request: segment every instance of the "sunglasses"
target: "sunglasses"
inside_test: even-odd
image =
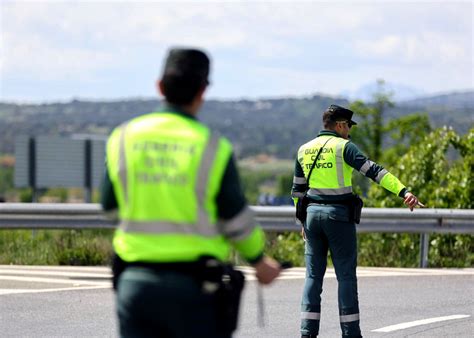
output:
[[[354,124],[350,121],[337,121],[335,122],[340,123],[347,124],[350,129]]]

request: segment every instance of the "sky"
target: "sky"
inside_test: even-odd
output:
[[[100,1],[18,1],[0,0],[0,101],[24,103],[67,101],[72,99],[107,100],[156,97],[155,81],[160,75],[164,58],[170,47],[195,47],[204,49],[212,58],[211,85],[206,93],[207,98],[224,100],[311,96],[317,93],[331,95],[354,95],[361,88],[382,79],[403,91],[426,95],[473,89],[473,29],[474,1],[325,1]]]

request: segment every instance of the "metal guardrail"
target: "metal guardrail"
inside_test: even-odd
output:
[[[357,227],[357,231],[365,233],[374,232],[399,233],[420,233],[420,266],[425,268],[428,264],[429,233],[474,234],[474,210],[458,209],[417,209],[412,213],[406,208],[401,209],[395,208],[363,208],[361,222]],[[115,222],[109,219],[98,204],[56,204],[0,203],[0,229],[111,229],[115,228]],[[257,220],[266,231],[299,231],[300,227],[295,224],[294,207],[290,206],[252,206],[251,208],[255,211]]]
[[[357,225],[357,232],[419,233],[450,233],[465,234],[474,233],[474,210],[466,209],[416,209],[412,212],[407,208],[365,208],[362,210],[361,223]],[[299,230],[299,227],[295,225],[295,220],[294,216],[295,210],[293,206],[279,206],[275,207],[263,206],[256,206],[251,208],[257,213],[257,219],[266,230],[281,231],[286,231]]]
[[[92,228],[97,229],[113,229],[116,222],[108,218],[101,208],[99,204],[74,204],[52,203],[5,203],[0,205],[0,229],[4,228],[15,229],[88,229]]]

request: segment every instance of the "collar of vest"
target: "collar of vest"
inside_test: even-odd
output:
[[[170,104],[165,104],[164,107],[158,112],[165,113],[171,113],[175,114],[188,118],[195,120],[198,120],[197,117],[190,114],[184,111],[183,109],[176,105]]]
[[[337,132],[329,130],[323,130],[318,134],[318,138],[320,136],[333,136],[341,138],[343,137],[337,133]]]

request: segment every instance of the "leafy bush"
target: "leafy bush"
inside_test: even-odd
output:
[[[294,266],[304,266],[304,243],[299,232],[287,232],[283,233],[269,233],[267,236],[266,253],[274,258],[279,261],[284,262],[290,262]]]
[[[420,235],[416,234],[401,234],[397,233],[391,234],[385,234],[378,233],[374,234],[358,234],[358,265],[363,266],[394,267],[419,267],[419,243]]]
[[[397,163],[391,171],[415,193],[423,203],[432,208],[449,208],[472,209],[474,205],[474,188],[473,184],[474,166],[474,129],[470,130],[467,134],[461,137],[450,128],[445,127],[436,130],[425,136],[423,141],[412,145],[406,153],[398,159]],[[469,235],[430,234],[429,263],[431,267],[472,267],[474,263],[474,238]],[[369,192],[368,205],[375,207],[401,207],[402,203],[401,199],[388,193],[375,185],[371,185]],[[367,234],[365,238],[366,243],[361,242],[361,248],[369,252],[376,249],[370,249],[370,245],[384,245],[389,242],[392,235],[382,234]],[[401,234],[397,234],[396,238],[404,239],[399,243],[399,249],[403,252],[403,241],[412,237],[414,253],[418,252],[419,241],[418,237]],[[399,266],[411,265],[412,255],[407,250],[406,263]],[[450,151],[457,151],[457,156],[449,156]],[[398,254],[395,252],[386,252],[386,256]],[[372,259],[377,259],[375,253]],[[380,263],[374,262],[372,264],[378,265]],[[413,216],[416,217],[416,209]],[[359,257],[364,258],[363,254]]]

